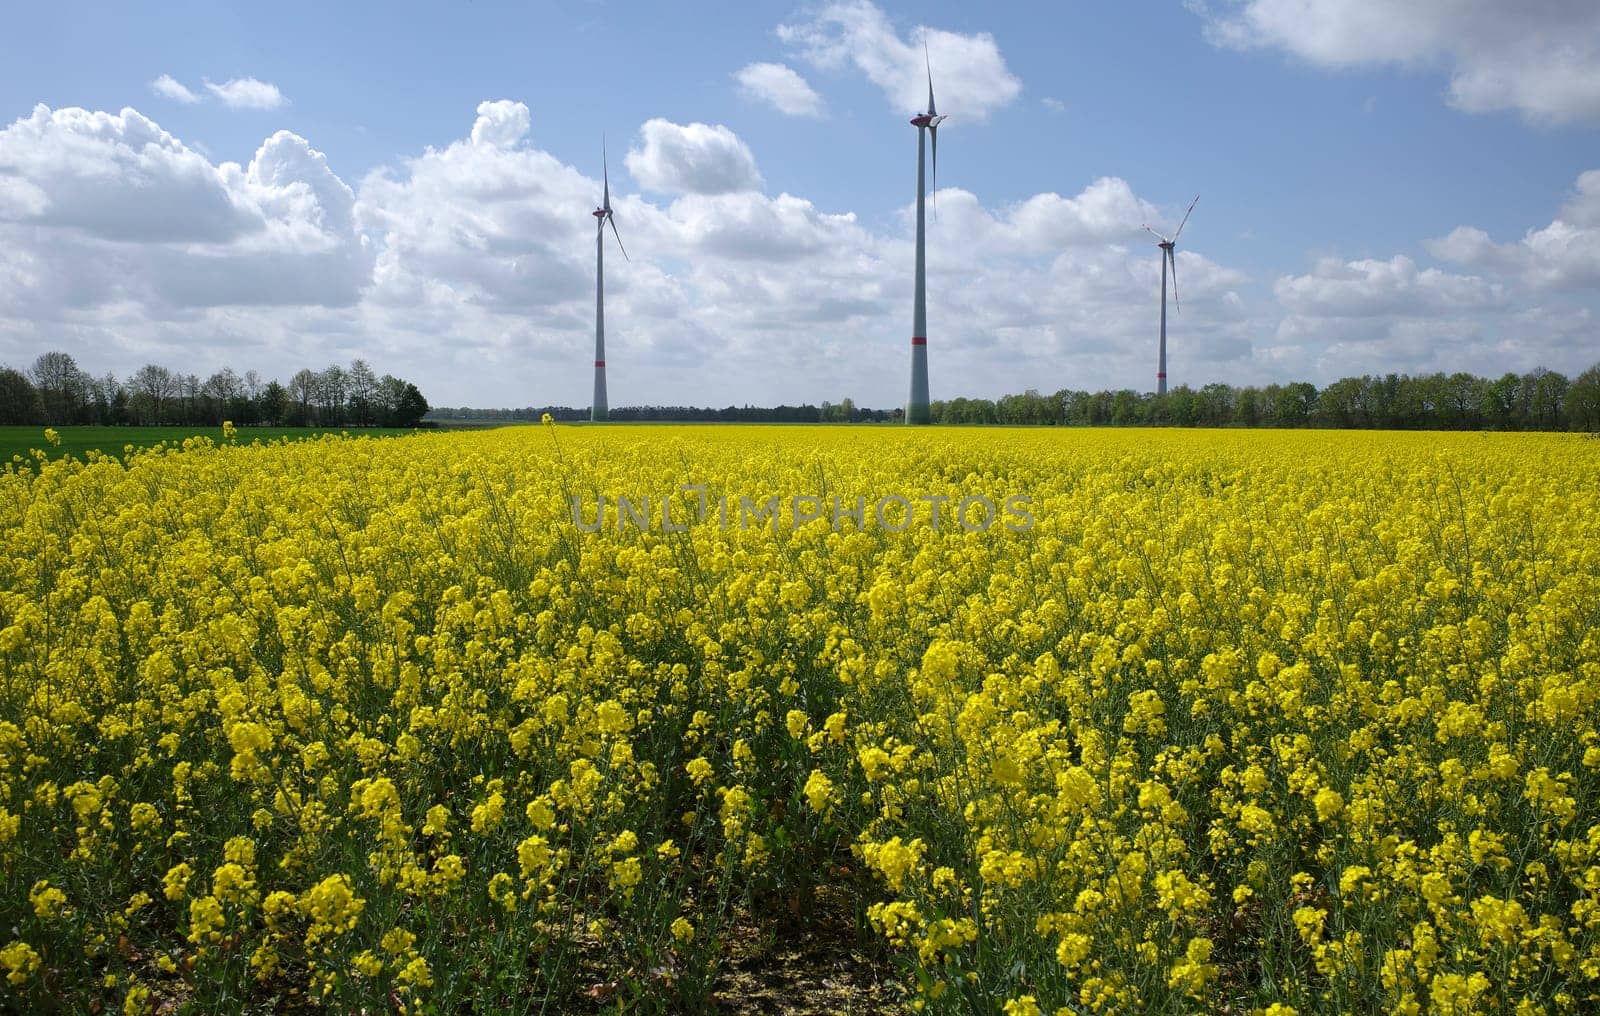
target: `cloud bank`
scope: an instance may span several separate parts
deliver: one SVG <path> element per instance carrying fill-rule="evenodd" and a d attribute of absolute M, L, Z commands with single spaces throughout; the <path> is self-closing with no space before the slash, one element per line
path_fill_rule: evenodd
<path fill-rule="evenodd" d="M 536 115 L 520 101 L 484 101 L 451 144 L 426 149 L 356 182 L 343 181 L 309 140 L 283 130 L 265 139 L 247 163 L 215 162 L 141 113 L 40 107 L 0 130 L 0 363 L 24 366 L 45 349 L 63 348 L 88 365 L 126 374 L 153 360 L 204 374 L 223 365 L 278 373 L 358 356 L 420 381 L 436 404 L 587 404 L 593 313 L 594 206 L 601 196 L 597 157 L 578 167 L 539 145 Z M 614 209 L 632 261 L 607 258 L 608 355 L 616 404 L 856 400 L 889 407 L 903 400 L 911 308 L 911 206 L 860 215 L 795 194 L 767 192 L 753 150 L 728 126 L 652 120 L 641 125 L 612 181 Z M 1594 357 L 1585 293 L 1600 276 L 1600 172 L 1584 173 L 1550 222 L 1501 241 L 1467 224 L 1426 245 L 1438 265 L 1409 255 L 1317 261 L 1307 272 L 1262 279 L 1206 256 L 1203 223 L 1192 225 L 1177 261 L 1184 307 L 1169 323 L 1173 382 L 1315 380 L 1365 371 L 1583 369 Z M 1184 205 L 1158 205 L 1110 175 L 1071 190 L 996 205 L 963 188 L 943 188 L 929 241 L 930 349 L 935 398 L 1044 388 L 1151 387 L 1161 262 L 1139 223 L 1175 220 Z"/>

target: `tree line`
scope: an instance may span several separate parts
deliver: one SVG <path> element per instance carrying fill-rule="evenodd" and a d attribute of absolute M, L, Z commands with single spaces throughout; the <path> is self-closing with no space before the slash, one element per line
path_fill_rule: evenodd
<path fill-rule="evenodd" d="M 345 367 L 334 364 L 321 371 L 299 370 L 286 384 L 264 379 L 253 369 L 241 375 L 226 367 L 205 379 L 149 363 L 124 380 L 110 372 L 100 377 L 81 369 L 70 354 L 56 351 L 44 353 L 26 371 L 0 366 L 0 424 L 186 426 L 219 426 L 225 419 L 239 426 L 416 427 L 430 408 L 415 384 L 387 374 L 379 376 L 359 357 Z"/>
<path fill-rule="evenodd" d="M 1345 377 L 1320 389 L 1307 382 L 1238 387 L 1218 382 L 1195 389 L 1180 385 L 1162 396 L 1128 389 L 1092 391 L 1065 389 L 1047 395 L 1034 390 L 993 400 L 958 398 L 931 403 L 933 423 L 1083 426 L 1302 427 L 1467 430 L 1600 430 L 1600 364 L 1572 378 L 1541 368 L 1525 374 L 1507 373 L 1494 380 L 1465 373 Z M 616 421 L 701 422 L 894 422 L 903 418 L 903 409 L 863 409 L 847 398 L 835 404 L 765 407 L 648 406 L 612 408 L 609 417 Z M 589 420 L 587 407 L 547 406 L 510 409 L 437 408 L 428 417 L 437 421 L 536 422 L 546 413 L 562 423 Z"/>
<path fill-rule="evenodd" d="M 995 399 L 957 398 L 932 402 L 931 420 L 944 424 L 1017 424 L 1079 426 L 1307 427 L 1469 430 L 1600 430 L 1600 367 L 1599 363 L 1573 378 L 1544 368 L 1487 379 L 1463 372 L 1419 375 L 1391 374 L 1342 378 L 1320 389 L 1307 382 L 1240 387 L 1221 383 L 1174 387 L 1165 396 L 1131 390 L 1060 390 L 1050 395 L 1034 390 Z M 443 407 L 432 409 L 414 384 L 386 374 L 379 378 L 362 359 L 317 371 L 302 369 L 285 384 L 225 368 L 204 379 L 149 363 L 124 381 L 109 373 L 99 378 L 80 369 L 70 354 L 48 351 L 25 371 L 0 366 L 0 424 L 204 425 L 331 426 L 413 427 L 427 421 L 538 422 L 546 412 L 563 423 L 588 420 L 588 407 L 549 406 L 502 409 Z M 897 422 L 903 410 L 862 408 L 847 397 L 837 403 L 765 406 L 640 406 L 612 408 L 609 418 L 622 422 L 721 422 L 738 423 Z"/>
<path fill-rule="evenodd" d="M 1047 396 L 1032 390 L 994 400 L 960 398 L 932 404 L 934 422 L 960 424 L 1042 424 L 1091 426 L 1308 427 L 1372 429 L 1600 431 L 1600 364 L 1572 378 L 1542 368 L 1523 374 L 1507 373 L 1494 380 L 1465 373 L 1419 375 L 1389 374 L 1342 378 L 1320 389 L 1307 382 L 1238 387 L 1218 382 L 1195 389 L 1180 385 L 1163 396 L 1130 390 L 1092 392 L 1066 389 Z"/>

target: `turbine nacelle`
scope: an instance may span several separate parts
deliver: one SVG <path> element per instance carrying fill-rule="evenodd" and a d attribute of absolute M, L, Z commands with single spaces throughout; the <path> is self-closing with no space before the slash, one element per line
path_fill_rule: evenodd
<path fill-rule="evenodd" d="M 908 122 L 920 130 L 927 129 L 931 144 L 932 166 L 932 190 L 935 196 L 937 192 L 937 130 L 939 125 L 947 117 L 937 113 L 931 71 L 931 60 L 928 55 L 926 38 L 924 38 L 925 62 L 928 86 L 928 97 L 926 111 L 918 114 Z M 936 196 L 934 202 L 934 218 L 937 219 Z"/>
<path fill-rule="evenodd" d="M 626 260 L 630 260 L 620 238 L 620 234 L 617 230 L 613 212 L 609 203 L 609 185 L 608 162 L 603 138 L 603 193 L 602 204 L 591 213 L 597 220 L 597 227 L 603 235 L 604 224 L 609 221 L 620 250 Z"/>
<path fill-rule="evenodd" d="M 1173 236 L 1169 238 L 1146 224 L 1141 227 L 1158 239 L 1158 246 L 1162 251 L 1163 287 L 1163 309 L 1162 340 L 1164 349 L 1165 335 L 1165 288 L 1167 271 L 1170 266 L 1173 297 L 1175 305 L 1181 314 L 1181 307 L 1178 291 L 1175 250 L 1176 242 L 1198 201 L 1198 193 L 1191 203 Z M 1159 377 L 1165 377 L 1163 372 Z"/>
<path fill-rule="evenodd" d="M 1199 199 L 1198 193 L 1188 208 L 1175 233 L 1170 238 L 1155 230 L 1147 224 L 1143 224 L 1142 228 L 1157 238 L 1159 246 L 1170 252 L 1179 237 Z"/>

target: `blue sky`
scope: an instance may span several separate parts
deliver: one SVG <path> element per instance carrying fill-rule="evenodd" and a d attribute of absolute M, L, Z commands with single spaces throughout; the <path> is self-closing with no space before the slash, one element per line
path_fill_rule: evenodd
<path fill-rule="evenodd" d="M 1600 81 L 1600 15 L 1591 3 L 1544 3 L 1536 14 L 1492 10 L 1507 5 L 1343 0 L 1017 5 L 473 3 L 168 6 L 158 15 L 119 5 L 35 5 L 9 14 L 0 89 L 0 260 L 0 362 L 23 367 L 45 349 L 66 348 L 87 368 L 128 373 L 149 360 L 206 373 L 226 364 L 272 376 L 357 356 L 418 381 L 436 404 L 586 404 L 592 327 L 592 208 L 601 133 L 608 135 L 618 224 L 635 260 L 608 259 L 608 356 L 613 404 L 836 399 L 888 406 L 903 401 L 910 308 L 910 229 L 920 40 L 930 39 L 941 110 L 940 221 L 930 229 L 930 356 L 934 398 L 1068 387 L 1152 387 L 1159 262 L 1138 227 L 1145 216 L 1172 221 L 1197 191 L 1203 196 L 1179 248 L 1185 310 L 1171 325 L 1172 383 L 1316 381 L 1367 371 L 1582 369 L 1600 357 L 1593 334 L 1600 270 L 1600 174 Z M 806 96 L 742 85 L 742 69 L 781 64 Z"/>

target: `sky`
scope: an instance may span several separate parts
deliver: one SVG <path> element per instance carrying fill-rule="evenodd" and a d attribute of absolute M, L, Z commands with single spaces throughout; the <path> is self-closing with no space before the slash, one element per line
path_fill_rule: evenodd
<path fill-rule="evenodd" d="M 1600 5 L 1585 0 L 1210 0 L 1027 4 L 492 2 L 135 5 L 62 2 L 11 8 L 0 44 L 0 364 L 25 369 L 43 351 L 66 350 L 89 372 L 125 376 L 151 362 L 203 377 L 225 366 L 277 378 L 354 359 L 416 382 L 435 406 L 588 405 L 593 361 L 595 238 L 604 146 L 624 260 L 612 238 L 606 250 L 606 354 L 610 404 L 904 403 L 909 376 L 917 130 L 906 122 L 926 104 L 925 43 L 941 114 L 936 214 L 928 224 L 928 343 L 932 398 L 1075 389 L 1155 388 L 1160 255 L 1143 223 L 1169 233 L 1197 193 L 1201 197 L 1177 247 L 1178 299 L 1169 316 L 1170 384 L 1314 382 L 1367 373 L 1581 371 L 1600 359 Z"/>

